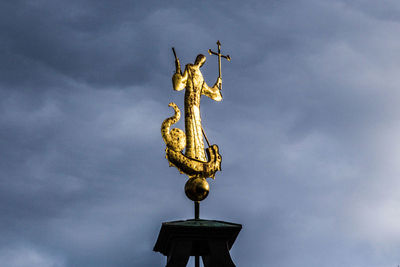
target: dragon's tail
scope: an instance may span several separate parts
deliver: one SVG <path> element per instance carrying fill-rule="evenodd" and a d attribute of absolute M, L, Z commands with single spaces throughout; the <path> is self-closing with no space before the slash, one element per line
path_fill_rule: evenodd
<path fill-rule="evenodd" d="M 164 120 L 161 127 L 161 134 L 165 143 L 168 145 L 172 143 L 173 141 L 170 132 L 170 127 L 171 125 L 176 123 L 180 120 L 181 114 L 181 113 L 178 107 L 175 103 L 172 102 L 168 105 L 174 109 L 175 113 L 174 115 Z"/>

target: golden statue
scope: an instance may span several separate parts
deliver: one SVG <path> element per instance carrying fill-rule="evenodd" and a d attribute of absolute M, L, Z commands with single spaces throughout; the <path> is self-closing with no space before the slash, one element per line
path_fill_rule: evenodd
<path fill-rule="evenodd" d="M 183 73 L 182 73 L 179 59 L 177 57 L 174 48 L 172 48 L 175 56 L 175 61 L 176 71 L 172 77 L 173 89 L 179 91 L 186 89 L 185 94 L 184 106 L 185 116 L 185 129 L 186 135 L 181 129 L 175 128 L 170 130 L 171 125 L 176 123 L 180 119 L 181 113 L 178 107 L 175 103 L 168 104 L 174 109 L 175 113 L 172 117 L 168 118 L 162 123 L 161 132 L 163 138 L 167 146 L 166 151 L 166 156 L 171 166 L 177 167 L 180 172 L 188 175 L 190 180 L 186 183 L 185 190 L 186 194 L 192 201 L 200 201 L 207 197 L 209 190 L 209 186 L 206 180 L 207 177 L 215 178 L 215 173 L 221 169 L 221 156 L 217 145 L 210 146 L 201 124 L 200 107 L 200 101 L 202 94 L 216 101 L 222 101 L 221 86 L 222 82 L 221 75 L 221 57 L 231 60 L 229 56 L 225 56 L 220 53 L 220 44 L 218 40 L 218 53 L 209 50 L 209 54 L 214 54 L 218 56 L 219 68 L 219 76 L 213 87 L 209 87 L 206 83 L 200 70 L 206 60 L 206 56 L 199 54 L 196 58 L 194 64 L 187 64 Z M 203 134 L 209 147 L 204 150 Z M 183 149 L 186 149 L 183 155 Z"/>

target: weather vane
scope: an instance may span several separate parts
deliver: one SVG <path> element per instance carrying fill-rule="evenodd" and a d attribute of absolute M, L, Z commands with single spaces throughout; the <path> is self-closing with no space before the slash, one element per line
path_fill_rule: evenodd
<path fill-rule="evenodd" d="M 188 198 L 194 201 L 194 219 L 163 222 L 153 250 L 167 256 L 167 267 L 179 267 L 186 266 L 190 256 L 194 256 L 195 267 L 199 267 L 201 258 L 205 267 L 217 266 L 222 267 L 235 267 L 229 252 L 243 225 L 216 220 L 208 220 L 200 219 L 200 201 L 204 200 L 209 194 L 209 185 L 206 178 L 215 178 L 216 172 L 221 170 L 222 157 L 216 144 L 211 145 L 202 126 L 200 112 L 200 104 L 201 96 L 204 95 L 216 101 L 222 101 L 221 87 L 222 83 L 221 72 L 221 58 L 231 59 L 229 55 L 222 55 L 220 41 L 217 42 L 218 49 L 216 53 L 208 49 L 209 54 L 218 56 L 219 75 L 213 87 L 208 86 L 200 70 L 207 58 L 202 54 L 198 55 L 193 64 L 187 64 L 182 74 L 180 63 L 174 48 L 172 48 L 175 58 L 175 64 L 176 70 L 172 77 L 173 88 L 176 92 L 185 89 L 184 105 L 185 131 L 170 127 L 181 119 L 181 111 L 175 103 L 168 104 L 174 109 L 174 115 L 164 120 L 161 126 L 161 133 L 166 145 L 166 157 L 170 165 L 175 167 L 189 178 L 185 185 L 185 192 Z M 204 147 L 203 135 L 208 147 Z"/>
<path fill-rule="evenodd" d="M 185 127 L 185 132 L 177 128 L 170 129 L 171 125 L 176 123 L 180 120 L 181 114 L 180 110 L 174 102 L 169 104 L 175 111 L 174 115 L 164 120 L 161 127 L 161 133 L 166 145 L 166 157 L 169 162 L 170 166 L 174 166 L 182 173 L 188 175 L 189 179 L 185 185 L 185 192 L 188 198 L 198 203 L 207 197 L 209 190 L 209 185 L 205 178 L 215 178 L 215 173 L 221 169 L 221 162 L 222 158 L 219 152 L 219 148 L 216 144 L 210 145 L 207 137 L 201 123 L 200 108 L 200 101 L 202 94 L 216 101 L 222 101 L 221 87 L 222 83 L 221 72 L 221 57 L 230 61 L 230 55 L 221 55 L 221 45 L 218 40 L 218 52 L 214 52 L 210 49 L 208 50 L 209 54 L 218 55 L 219 75 L 214 85 L 210 88 L 206 83 L 200 70 L 207 58 L 201 53 L 196 58 L 194 63 L 186 65 L 182 74 L 180 63 L 174 48 L 172 48 L 175 58 L 175 64 L 176 70 L 172 77 L 173 89 L 179 91 L 186 89 L 184 103 Z M 203 134 L 208 146 L 204 149 Z"/>

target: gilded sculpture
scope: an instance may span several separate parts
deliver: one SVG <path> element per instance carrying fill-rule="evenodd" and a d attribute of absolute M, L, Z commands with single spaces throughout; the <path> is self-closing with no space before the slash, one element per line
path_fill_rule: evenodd
<path fill-rule="evenodd" d="M 211 87 L 207 85 L 200 70 L 207 58 L 202 54 L 198 54 L 193 64 L 187 64 L 182 74 L 180 62 L 175 52 L 174 48 L 172 48 L 175 56 L 175 64 L 176 70 L 172 77 L 173 90 L 178 91 L 185 89 L 184 107 L 185 125 L 185 133 L 181 129 L 175 128 L 171 129 L 171 126 L 179 121 L 181 116 L 181 111 L 175 103 L 171 103 L 168 105 L 174 109 L 174 115 L 164 120 L 161 127 L 161 132 L 163 139 L 166 144 L 166 157 L 169 162 L 170 166 L 174 166 L 182 173 L 188 175 L 189 179 L 185 186 L 185 193 L 192 201 L 200 201 L 207 197 L 209 190 L 209 186 L 205 178 L 215 178 L 215 173 L 221 169 L 221 162 L 222 158 L 219 152 L 219 148 L 216 144 L 210 145 L 204 131 L 201 123 L 200 108 L 200 101 L 202 94 L 218 102 L 222 100 L 221 87 L 222 83 L 221 72 L 221 57 L 230 61 L 230 57 L 221 54 L 220 49 L 221 44 L 218 40 L 218 53 L 208 50 L 210 55 L 213 54 L 218 56 L 219 70 L 219 75 L 215 84 Z M 208 146 L 205 150 L 204 146 L 203 135 L 206 139 Z"/>

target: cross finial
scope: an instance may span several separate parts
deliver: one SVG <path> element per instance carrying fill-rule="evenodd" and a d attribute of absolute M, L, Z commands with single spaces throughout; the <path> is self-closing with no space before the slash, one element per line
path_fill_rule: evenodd
<path fill-rule="evenodd" d="M 219 40 L 218 40 L 216 44 L 217 44 L 218 48 L 218 52 L 217 53 L 212 51 L 213 50 L 209 49 L 208 52 L 210 55 L 213 54 L 218 56 L 219 73 L 219 78 L 221 78 L 221 57 L 222 57 L 228 60 L 229 62 L 231 59 L 229 55 L 225 55 L 227 56 L 221 54 L 221 44 Z M 221 90 L 221 84 L 219 89 Z"/>

